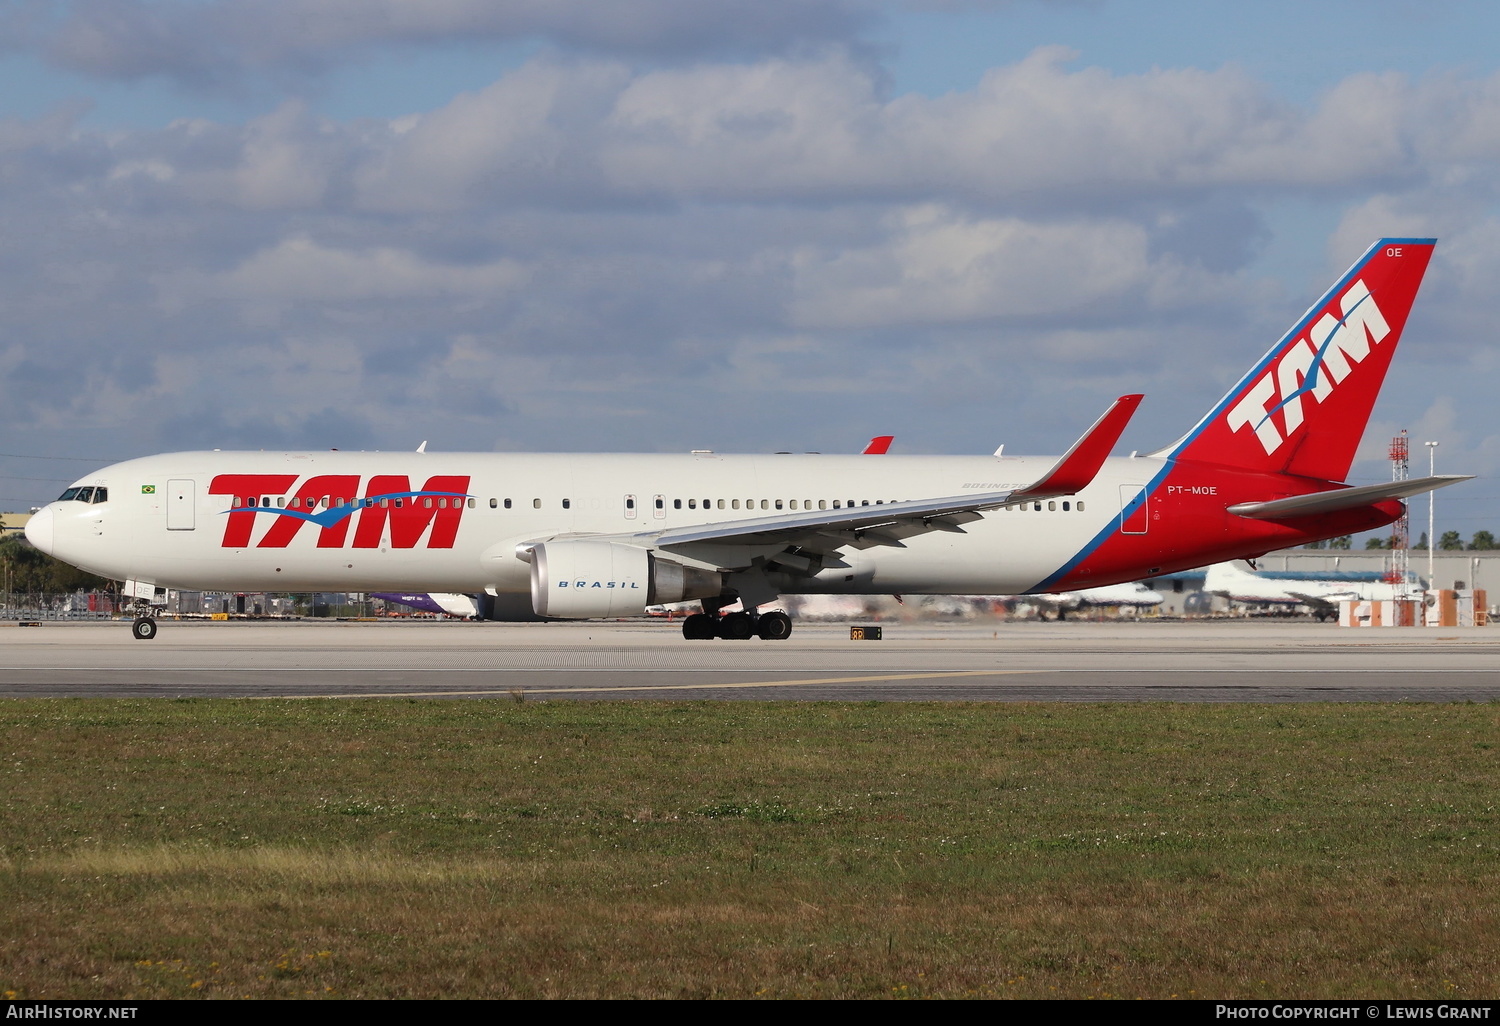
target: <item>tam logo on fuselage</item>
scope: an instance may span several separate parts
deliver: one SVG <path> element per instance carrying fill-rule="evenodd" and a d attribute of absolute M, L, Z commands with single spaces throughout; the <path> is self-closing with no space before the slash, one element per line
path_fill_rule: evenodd
<path fill-rule="evenodd" d="M 1226 416 L 1230 432 L 1251 428 L 1268 455 L 1277 451 L 1305 420 L 1304 399 L 1309 397 L 1320 404 L 1389 333 L 1389 326 L 1363 281 L 1357 279 L 1340 299 L 1341 318 L 1326 312 L 1309 330 L 1281 353 L 1274 366 L 1255 382 Z M 1271 417 L 1280 412 L 1284 432 Z"/>
<path fill-rule="evenodd" d="M 253 545 L 258 548 L 286 548 L 308 523 L 319 528 L 317 548 L 346 548 L 350 526 L 354 524 L 353 548 L 377 548 L 388 533 L 391 548 L 414 549 L 425 535 L 427 549 L 452 548 L 468 500 L 469 476 L 432 476 L 421 489 L 413 490 L 406 475 L 375 475 L 361 492 L 359 475 L 326 475 L 312 477 L 297 485 L 297 475 L 273 474 L 225 474 L 214 477 L 208 493 L 234 496 L 235 505 L 227 511 L 222 548 L 250 548 L 258 515 L 269 514 L 270 525 Z M 283 505 L 265 505 L 272 497 L 283 501 Z"/>

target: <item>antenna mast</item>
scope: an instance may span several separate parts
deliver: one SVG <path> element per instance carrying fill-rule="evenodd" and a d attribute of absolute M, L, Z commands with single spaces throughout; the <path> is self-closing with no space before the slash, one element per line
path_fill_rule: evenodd
<path fill-rule="evenodd" d="M 1411 587 L 1409 567 L 1409 514 L 1404 501 L 1402 516 L 1392 524 L 1386 562 L 1385 581 L 1394 585 L 1396 597 L 1401 600 L 1411 597 Z M 1388 455 L 1392 468 L 1393 482 L 1405 482 L 1409 476 L 1409 453 L 1407 432 L 1404 428 L 1391 442 Z"/>

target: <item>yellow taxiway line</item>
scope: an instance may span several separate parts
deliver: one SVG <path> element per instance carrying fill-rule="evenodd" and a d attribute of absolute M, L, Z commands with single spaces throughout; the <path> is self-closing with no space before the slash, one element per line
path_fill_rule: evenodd
<path fill-rule="evenodd" d="M 253 696 L 260 699 L 363 698 L 447 697 L 486 695 L 518 695 L 576 694 L 614 692 L 689 691 L 796 687 L 833 684 L 1027 674 L 1048 673 L 1052 670 L 977 670 L 834 677 L 775 681 L 701 684 L 651 685 L 623 685 L 608 687 L 548 688 L 514 688 L 432 691 L 418 691 L 313 695 Z"/>

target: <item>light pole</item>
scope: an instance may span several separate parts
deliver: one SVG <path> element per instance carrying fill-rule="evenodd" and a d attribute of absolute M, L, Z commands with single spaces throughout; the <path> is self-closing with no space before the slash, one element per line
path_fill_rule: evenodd
<path fill-rule="evenodd" d="M 1433 553 L 1436 539 L 1435 534 L 1435 491 L 1429 491 L 1429 529 L 1427 533 L 1428 547 L 1428 589 L 1432 590 L 1434 583 L 1434 564 Z M 1430 441 L 1425 443 L 1429 450 L 1429 476 L 1435 476 L 1435 451 L 1440 442 Z"/>

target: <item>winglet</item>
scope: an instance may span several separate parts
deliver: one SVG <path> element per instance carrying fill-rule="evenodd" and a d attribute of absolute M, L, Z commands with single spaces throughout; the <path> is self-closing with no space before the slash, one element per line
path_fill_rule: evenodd
<path fill-rule="evenodd" d="M 1082 490 L 1093 480 L 1114 447 L 1144 396 L 1140 394 L 1121 396 L 1061 458 L 1043 478 L 1029 486 L 1013 493 L 1017 499 L 1043 495 L 1068 495 Z"/>
<path fill-rule="evenodd" d="M 886 454 L 894 438 L 893 434 L 884 436 L 877 436 L 871 439 L 867 446 L 863 449 L 861 454 Z"/>

